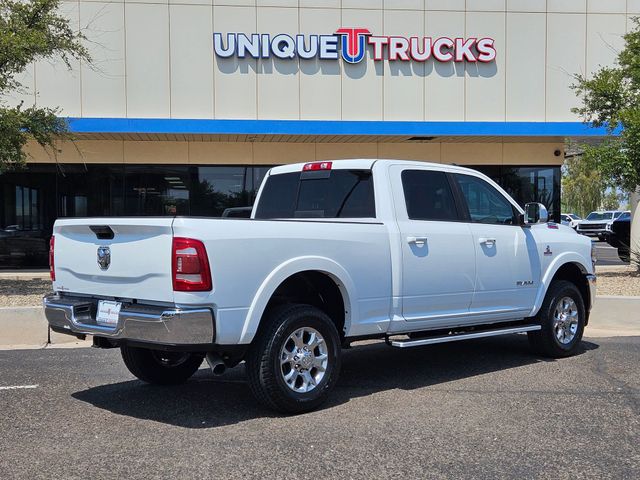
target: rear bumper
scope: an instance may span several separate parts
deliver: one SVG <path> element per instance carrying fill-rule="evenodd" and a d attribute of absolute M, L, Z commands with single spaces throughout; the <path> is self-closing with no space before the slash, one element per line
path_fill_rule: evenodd
<path fill-rule="evenodd" d="M 51 327 L 56 331 L 73 335 L 93 335 L 110 339 L 115 341 L 136 342 L 169 346 L 181 346 L 212 345 L 215 340 L 215 323 L 212 311 L 207 308 L 186 309 L 135 304 L 131 305 L 123 304 L 119 314 L 117 325 L 113 327 L 96 324 L 95 318 L 97 300 L 91 298 L 63 296 L 52 294 L 44 297 L 43 302 L 45 315 Z"/>

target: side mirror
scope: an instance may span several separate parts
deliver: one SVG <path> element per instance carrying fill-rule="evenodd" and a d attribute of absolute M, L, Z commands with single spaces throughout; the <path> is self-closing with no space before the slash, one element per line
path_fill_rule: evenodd
<path fill-rule="evenodd" d="M 548 220 L 548 212 L 546 208 L 543 204 L 539 203 L 531 202 L 533 203 L 527 203 L 524 208 L 525 212 L 524 217 L 524 224 L 527 225 L 541 223 L 546 223 Z"/>

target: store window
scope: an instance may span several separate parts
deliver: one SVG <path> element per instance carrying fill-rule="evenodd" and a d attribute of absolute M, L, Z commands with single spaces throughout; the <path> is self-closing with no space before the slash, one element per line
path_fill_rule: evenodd
<path fill-rule="evenodd" d="M 251 192 L 252 186 L 251 181 L 248 177 L 248 172 L 252 168 L 240 167 L 224 167 L 212 166 L 210 167 L 195 167 L 191 188 L 191 215 L 219 217 L 223 215 L 227 209 L 245 207 L 252 204 Z"/>
<path fill-rule="evenodd" d="M 51 230 L 57 213 L 55 204 L 56 184 L 55 165 L 34 165 L 24 169 L 0 175 L 0 267 L 14 268 L 19 267 L 35 267 L 46 266 L 48 259 L 48 243 Z"/>
<path fill-rule="evenodd" d="M 206 166 L 160 165 L 86 164 L 29 164 L 23 170 L 0 174 L 0 268 L 45 267 L 48 262 L 48 244 L 54 221 L 60 217 L 98 216 L 195 215 L 218 217 L 224 214 L 231 217 L 246 216 L 255 199 L 260 184 L 270 167 L 266 166 Z"/>
<path fill-rule="evenodd" d="M 155 216 L 190 215 L 190 189 L 191 185 L 189 167 L 185 166 L 147 165 L 126 165 L 124 171 L 124 214 L 130 216 Z"/>
<path fill-rule="evenodd" d="M 124 165 L 96 165 L 74 164 L 59 164 L 57 176 L 57 216 L 66 217 L 105 216 L 115 216 L 124 214 L 123 184 Z"/>

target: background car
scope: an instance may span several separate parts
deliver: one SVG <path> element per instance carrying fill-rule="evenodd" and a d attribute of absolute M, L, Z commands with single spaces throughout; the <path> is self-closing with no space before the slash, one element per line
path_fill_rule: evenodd
<path fill-rule="evenodd" d="M 623 212 L 612 224 L 610 233 L 606 241 L 613 247 L 618 249 L 618 257 L 624 262 L 630 262 L 630 236 L 631 216 L 631 212 Z"/>
<path fill-rule="evenodd" d="M 579 221 L 576 231 L 587 236 L 596 237 L 603 242 L 607 237 L 611 231 L 611 226 L 614 220 L 618 218 L 623 212 L 621 211 L 593 211 L 584 220 Z"/>
<path fill-rule="evenodd" d="M 582 219 L 581 217 L 576 214 L 572 213 L 562 213 L 561 216 L 561 223 L 574 229 L 576 229 L 578 224 Z"/>

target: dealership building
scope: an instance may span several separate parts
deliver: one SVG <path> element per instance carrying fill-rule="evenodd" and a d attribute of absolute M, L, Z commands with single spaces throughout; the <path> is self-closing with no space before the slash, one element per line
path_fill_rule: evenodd
<path fill-rule="evenodd" d="M 5 98 L 5 103 L 60 107 L 60 116 L 67 117 L 75 140 L 60 143 L 55 151 L 47 151 L 30 142 L 27 169 L 0 175 L 0 268 L 46 265 L 47 244 L 55 218 L 73 216 L 156 215 L 220 216 L 228 208 L 250 205 L 266 171 L 275 164 L 356 158 L 392 158 L 457 164 L 481 170 L 501 184 L 521 204 L 534 200 L 546 204 L 557 221 L 560 213 L 560 171 L 567 141 L 595 140 L 605 132 L 585 127 L 570 110 L 579 103 L 571 87 L 574 74 L 589 74 L 601 66 L 612 64 L 635 15 L 640 15 L 640 0 L 119 0 L 111 1 L 62 1 L 63 12 L 84 35 L 94 63 L 74 62 L 70 71 L 62 61 L 43 61 L 29 67 L 20 79 L 25 88 Z"/>

